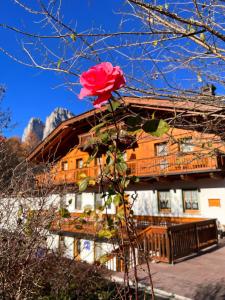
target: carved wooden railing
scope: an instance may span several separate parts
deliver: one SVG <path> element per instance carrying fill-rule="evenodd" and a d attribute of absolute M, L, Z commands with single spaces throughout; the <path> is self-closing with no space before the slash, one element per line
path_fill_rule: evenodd
<path fill-rule="evenodd" d="M 150 226 L 143 230 L 138 236 L 138 243 L 137 260 L 138 264 L 146 263 L 146 259 L 167 263 L 173 263 L 179 259 L 187 257 L 193 254 L 199 253 L 202 250 L 214 245 L 215 247 L 218 243 L 216 219 L 213 219 L 207 220 L 182 224 L 178 224 L 171 226 Z M 124 271 L 124 258 L 121 257 L 121 253 L 126 251 L 115 251 L 108 255 L 108 259 L 104 263 L 107 268 L 119 272 Z M 132 268 L 132 258 L 130 257 L 131 253 L 129 250 L 129 245 L 125 244 L 127 255 L 126 259 L 129 267 Z"/>
<path fill-rule="evenodd" d="M 140 233 L 138 237 L 139 239 L 139 246 L 138 257 L 139 263 L 144 263 L 145 259 L 147 258 L 169 263 L 171 262 L 171 250 L 170 239 L 168 229 L 166 226 L 150 226 L 144 230 Z"/>
<path fill-rule="evenodd" d="M 197 171 L 219 169 L 225 167 L 225 160 L 218 156 L 207 156 L 207 154 L 197 154 L 189 153 L 191 154 L 180 155 L 182 156 L 174 155 L 162 156 L 136 160 L 130 161 L 127 162 L 129 168 L 132 175 L 141 176 L 157 175 L 177 173 L 184 173 L 190 171 Z"/>
<path fill-rule="evenodd" d="M 172 263 L 181 258 L 187 257 L 211 246 L 218 244 L 218 237 L 216 219 L 203 219 L 171 217 L 138 216 L 134 216 L 134 222 L 136 223 L 137 231 L 137 239 L 134 237 L 134 243 L 137 248 L 138 258 L 138 264 L 145 263 L 145 259 L 160 261 L 161 262 Z M 99 222 L 97 228 L 93 219 L 89 219 L 79 227 L 79 222 L 73 222 L 82 214 L 72 213 L 72 218 L 65 222 L 59 223 L 55 222 L 52 227 L 52 231 L 61 231 L 84 235 L 97 235 L 103 223 Z M 126 241 L 126 235 L 124 235 L 125 247 L 126 248 L 114 250 L 112 253 L 108 253 L 105 265 L 109 268 L 118 271 L 122 271 L 124 267 L 124 260 L 125 258 L 132 268 L 132 259 L 130 256 L 129 245 Z M 127 253 L 127 258 L 123 257 L 124 253 Z M 104 221 L 105 215 L 102 216 L 102 221 Z"/>
<path fill-rule="evenodd" d="M 171 243 L 171 250 L 172 248 L 171 257 L 172 262 L 180 258 L 184 257 L 193 253 L 197 253 L 201 250 L 211 246 L 218 244 L 218 237 L 216 219 L 210 219 L 212 220 L 207 220 L 195 222 L 173 226 L 169 228 Z"/>
<path fill-rule="evenodd" d="M 146 257 L 146 255 L 153 259 L 164 262 L 172 263 L 178 259 L 188 256 L 192 254 L 197 253 L 201 250 L 209 247 L 218 244 L 218 239 L 216 219 L 212 219 L 208 220 L 200 221 L 181 224 L 175 224 L 171 226 L 149 226 L 139 234 L 140 247 L 139 252 L 139 260 L 143 260 L 144 256 Z"/>
<path fill-rule="evenodd" d="M 131 175 L 135 175 L 141 177 L 166 175 L 173 174 L 183 174 L 181 173 L 208 171 L 225 168 L 225 160 L 223 156 L 210 156 L 190 153 L 180 156 L 175 155 L 171 155 L 160 157 L 154 157 L 143 159 L 133 160 L 127 161 L 128 168 Z M 100 166 L 94 166 L 92 167 L 84 168 L 61 171 L 57 171 L 53 172 L 48 175 L 52 178 L 53 183 L 58 184 L 73 183 L 77 182 L 80 178 L 80 174 L 84 173 L 86 176 L 90 176 L 96 178 L 101 174 Z M 39 175 L 39 180 L 46 175 Z"/>

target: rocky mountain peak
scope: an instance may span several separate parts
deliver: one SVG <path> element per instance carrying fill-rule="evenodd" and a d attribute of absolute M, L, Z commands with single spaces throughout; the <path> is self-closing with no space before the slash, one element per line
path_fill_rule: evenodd
<path fill-rule="evenodd" d="M 43 138 L 47 137 L 50 133 L 53 130 L 62 122 L 74 116 L 75 115 L 68 110 L 64 108 L 59 108 L 58 106 L 46 119 L 45 126 L 43 134 Z"/>
<path fill-rule="evenodd" d="M 74 116 L 75 115 L 68 110 L 67 109 L 58 107 L 47 117 L 45 123 L 39 118 L 36 118 L 32 117 L 28 123 L 28 124 L 24 130 L 23 136 L 22 137 L 22 141 L 27 143 L 31 143 L 32 148 L 34 147 L 46 137 L 62 122 Z"/>
<path fill-rule="evenodd" d="M 23 136 L 22 137 L 22 141 L 25 142 L 29 139 L 32 134 L 34 134 L 35 135 L 37 139 L 41 141 L 43 138 L 43 134 L 45 125 L 44 124 L 41 120 L 40 118 L 34 118 L 34 117 L 30 119 L 27 126 L 24 130 Z"/>

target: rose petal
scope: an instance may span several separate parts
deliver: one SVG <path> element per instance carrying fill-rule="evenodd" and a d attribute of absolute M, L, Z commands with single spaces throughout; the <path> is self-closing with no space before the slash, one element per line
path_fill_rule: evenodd
<path fill-rule="evenodd" d="M 92 92 L 89 90 L 85 88 L 82 88 L 79 95 L 78 96 L 79 99 L 82 99 L 87 96 L 92 96 Z"/>
<path fill-rule="evenodd" d="M 96 108 L 100 108 L 102 104 L 105 104 L 112 95 L 110 94 L 112 93 L 107 93 L 109 92 L 102 94 L 93 102 L 94 107 Z"/>

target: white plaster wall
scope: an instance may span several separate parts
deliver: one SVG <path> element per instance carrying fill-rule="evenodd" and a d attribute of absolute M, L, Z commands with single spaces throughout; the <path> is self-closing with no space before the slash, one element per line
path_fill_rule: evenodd
<path fill-rule="evenodd" d="M 112 201 L 110 208 L 106 207 L 108 208 L 104 210 L 103 213 L 111 214 L 115 214 L 116 212 L 116 208 L 114 204 L 113 203 Z M 107 201 L 107 197 L 106 195 L 106 199 Z"/>
<path fill-rule="evenodd" d="M 82 209 L 80 210 L 76 210 L 75 208 L 75 204 L 76 194 L 74 193 L 69 193 L 65 195 L 67 209 L 71 212 L 81 212 L 86 208 L 84 207 L 89 207 L 92 209 L 94 209 L 95 199 L 95 193 L 89 193 L 83 192 L 81 198 L 82 196 Z M 112 202 L 110 210 L 109 208 L 108 208 L 103 211 L 103 213 L 114 214 L 116 212 L 114 204 Z M 69 204 L 69 202 L 71 199 L 71 204 Z"/>
<path fill-rule="evenodd" d="M 86 239 L 82 239 L 80 240 L 81 244 L 81 248 L 80 259 L 89 263 L 94 263 L 94 261 L 99 259 L 101 257 L 95 257 L 95 252 L 94 247 L 100 247 L 101 256 L 107 254 L 111 253 L 115 248 L 116 247 L 112 244 L 104 242 L 98 243 L 94 243 L 94 241 Z"/>
<path fill-rule="evenodd" d="M 200 195 L 201 215 L 204 217 L 213 218 L 217 218 L 219 222 L 223 225 L 225 225 L 225 188 L 201 188 Z M 220 207 L 209 207 L 208 200 L 209 199 L 216 199 L 220 199 Z"/>
<path fill-rule="evenodd" d="M 173 202 L 172 211 L 173 215 L 183 216 L 190 217 L 195 217 L 216 218 L 221 224 L 225 225 L 225 180 L 205 179 L 198 180 L 189 183 L 184 188 L 194 187 L 198 188 L 199 203 L 199 214 L 188 214 L 183 212 L 182 193 L 182 188 L 175 189 L 176 193 L 176 201 Z M 207 199 L 220 199 L 220 207 L 210 207 Z M 177 209 L 179 205 L 179 209 L 175 210 Z"/>
<path fill-rule="evenodd" d="M 133 203 L 133 208 L 132 206 L 135 215 L 153 215 L 157 213 L 157 201 L 155 201 L 155 198 L 156 196 L 152 190 L 144 190 L 146 191 L 138 190 L 140 191 L 136 191 L 137 196 L 136 200 Z M 133 201 L 131 195 L 136 193 L 135 192 L 135 191 L 129 191 L 128 194 L 130 195 L 130 199 L 131 203 Z"/>
<path fill-rule="evenodd" d="M 72 237 L 66 237 L 66 235 L 64 240 L 65 248 L 64 256 L 69 258 L 73 259 L 74 255 L 74 238 Z"/>
<path fill-rule="evenodd" d="M 89 263 L 93 263 L 94 261 L 94 241 L 83 239 L 81 239 L 81 248 L 80 259 Z"/>
<path fill-rule="evenodd" d="M 82 210 L 86 209 L 84 208 L 88 206 L 89 208 L 89 205 L 91 209 L 94 209 L 94 193 L 82 193 Z"/>
<path fill-rule="evenodd" d="M 115 251 L 115 245 L 109 243 L 103 242 L 97 242 L 99 243 L 95 243 L 95 247 L 98 248 L 96 247 L 100 248 L 101 255 L 98 258 L 96 253 L 96 255 L 95 259 L 97 260 L 102 256 L 106 254 L 110 254 L 114 249 Z M 96 252 L 98 252 L 97 250 Z"/>
<path fill-rule="evenodd" d="M 75 209 L 75 193 L 69 193 L 67 194 L 66 194 L 65 198 L 66 204 L 65 202 L 67 209 L 70 211 L 68 212 L 73 212 L 77 211 Z"/>
<path fill-rule="evenodd" d="M 21 203 L 20 199 L 16 198 L 3 198 L 1 199 L 0 200 L 0 228 L 3 228 L 9 230 L 13 230 L 17 227 L 17 223 L 18 217 L 19 206 Z"/>
<path fill-rule="evenodd" d="M 138 196 L 136 200 L 133 205 L 133 208 L 135 215 L 146 215 L 161 216 L 163 215 L 181 217 L 195 217 L 216 218 L 223 225 L 225 225 L 225 180 L 205 179 L 197 179 L 194 181 L 189 182 L 183 181 L 174 181 L 168 186 L 158 184 L 157 187 L 151 186 L 152 189 L 149 189 L 136 191 Z M 199 212 L 197 213 L 189 214 L 183 211 L 182 189 L 189 189 L 198 189 L 199 203 Z M 157 190 L 161 189 L 166 189 L 170 190 L 171 202 L 171 213 L 161 213 L 158 211 Z M 220 207 L 209 207 L 208 199 L 216 199 L 220 199 Z M 131 195 L 134 191 L 127 192 Z M 130 196 L 131 202 L 132 200 Z"/>
<path fill-rule="evenodd" d="M 47 247 L 54 251 L 54 252 L 57 251 L 57 250 L 59 246 L 59 235 L 53 234 L 49 234 L 47 237 Z"/>
<path fill-rule="evenodd" d="M 48 196 L 47 196 L 45 200 L 44 198 L 44 200 L 46 204 L 45 203 L 45 208 L 47 208 L 51 206 L 56 207 L 54 208 L 59 208 L 60 204 L 60 202 L 61 196 L 58 194 L 53 194 Z M 43 201 L 42 198 L 41 200 Z"/>

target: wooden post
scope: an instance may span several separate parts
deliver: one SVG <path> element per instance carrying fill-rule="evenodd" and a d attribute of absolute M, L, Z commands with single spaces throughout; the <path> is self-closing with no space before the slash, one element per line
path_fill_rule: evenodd
<path fill-rule="evenodd" d="M 173 263 L 173 245 L 172 234 L 170 228 L 167 228 L 166 241 L 166 249 L 168 261 L 170 264 Z"/>
<path fill-rule="evenodd" d="M 196 243 L 197 253 L 201 252 L 200 251 L 199 238 L 198 230 L 198 226 L 196 222 L 195 224 L 195 229 Z"/>

